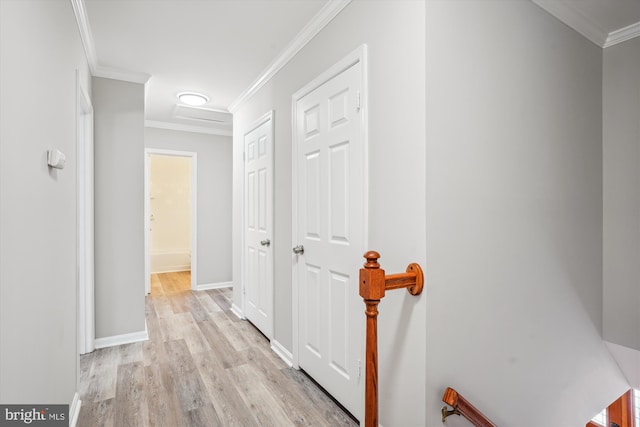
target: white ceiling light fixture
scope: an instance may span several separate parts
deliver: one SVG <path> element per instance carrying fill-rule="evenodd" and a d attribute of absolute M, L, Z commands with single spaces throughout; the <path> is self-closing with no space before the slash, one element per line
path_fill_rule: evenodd
<path fill-rule="evenodd" d="M 205 95 L 199 93 L 191 92 L 183 92 L 178 94 L 178 98 L 181 103 L 191 106 L 200 106 L 205 104 L 209 102 L 209 98 Z"/>

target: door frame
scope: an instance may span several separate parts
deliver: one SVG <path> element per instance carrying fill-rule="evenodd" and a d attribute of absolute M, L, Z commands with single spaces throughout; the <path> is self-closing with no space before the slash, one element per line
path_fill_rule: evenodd
<path fill-rule="evenodd" d="M 149 294 L 151 290 L 150 279 L 151 270 L 150 265 L 150 188 L 150 164 L 149 160 L 151 155 L 160 155 L 191 158 L 190 193 L 191 191 L 191 215 L 190 222 L 191 240 L 190 244 L 191 260 L 191 283 L 190 285 L 192 290 L 197 290 L 197 152 L 182 151 L 153 148 L 145 148 L 144 181 L 144 231 L 145 253 L 145 295 Z"/>
<path fill-rule="evenodd" d="M 80 73 L 76 71 L 76 157 L 77 177 L 76 186 L 77 208 L 77 273 L 78 308 L 77 312 L 78 320 L 78 354 L 85 354 L 91 352 L 95 349 L 95 308 L 94 295 L 95 291 L 94 272 L 94 137 L 93 130 L 94 112 L 91 100 L 80 81 Z"/>
<path fill-rule="evenodd" d="M 245 230 L 247 210 L 246 201 L 246 182 L 245 178 L 246 164 L 245 139 L 246 135 L 253 131 L 266 122 L 271 120 L 271 140 L 272 142 L 271 159 L 272 176 L 273 176 L 275 160 L 275 128 L 274 124 L 275 116 L 275 110 L 269 110 L 264 114 L 250 124 L 242 134 L 242 151 L 243 155 L 242 168 L 242 223 L 240 236 L 242 244 L 240 257 L 241 279 L 241 298 L 240 305 L 241 313 L 235 313 L 240 319 L 246 319 L 246 268 L 247 262 L 245 249 L 247 244 Z M 273 253 L 271 270 L 272 272 L 273 295 L 272 302 L 272 327 L 273 335 L 270 339 L 275 341 L 275 322 L 274 318 L 275 310 L 275 242 L 274 244 L 275 236 L 271 235 Z M 272 198 L 271 228 L 274 232 L 275 212 L 275 183 L 273 178 L 272 180 L 271 198 Z"/>
<path fill-rule="evenodd" d="M 347 55 L 328 69 L 292 95 L 292 225 L 292 237 L 291 248 L 299 243 L 298 226 L 298 212 L 297 208 L 298 198 L 298 185 L 299 181 L 297 163 L 298 150 L 297 101 L 325 83 L 358 63 L 361 63 L 361 80 L 362 84 L 360 96 L 362 136 L 363 147 L 362 154 L 364 158 L 364 216 L 363 220 L 364 234 L 364 246 L 368 247 L 369 185 L 368 156 L 368 98 L 367 45 L 363 44 Z M 300 369 L 299 362 L 299 286 L 297 272 L 297 256 L 292 256 L 291 272 L 292 278 L 292 364 L 295 369 Z"/>

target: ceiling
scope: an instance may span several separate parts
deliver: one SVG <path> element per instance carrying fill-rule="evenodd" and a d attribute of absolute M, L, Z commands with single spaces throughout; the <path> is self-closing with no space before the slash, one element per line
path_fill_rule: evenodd
<path fill-rule="evenodd" d="M 211 129 L 213 133 L 231 134 L 231 116 L 226 109 L 272 62 L 327 2 L 327 0 L 121 0 L 84 0 L 87 19 L 93 40 L 98 75 L 109 76 L 111 72 L 124 71 L 132 76 L 131 80 L 143 81 L 150 75 L 146 88 L 145 117 L 148 124 L 173 123 L 181 127 L 204 130 Z M 203 108 L 214 111 L 208 117 L 204 109 L 193 109 L 193 115 L 201 118 L 176 117 L 177 93 L 193 91 L 207 95 L 211 99 Z M 215 114 L 220 111 L 228 114 Z"/>
<path fill-rule="evenodd" d="M 147 126 L 152 126 L 231 135 L 231 111 L 249 94 L 258 88 L 345 6 L 352 0 L 71 0 L 76 11 L 93 75 L 146 83 L 145 117 Z M 603 48 L 640 34 L 640 0 L 532 0 L 538 5 Z M 186 91 L 201 92 L 211 100 L 200 109 L 178 108 L 177 94 Z"/>

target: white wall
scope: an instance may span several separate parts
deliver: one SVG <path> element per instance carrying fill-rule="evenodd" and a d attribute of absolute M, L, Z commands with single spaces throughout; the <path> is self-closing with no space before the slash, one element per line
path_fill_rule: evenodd
<path fill-rule="evenodd" d="M 601 340 L 602 314 L 602 50 L 528 1 L 431 1 L 427 3 L 427 296 L 427 425 L 439 425 L 442 392 L 448 385 L 458 390 L 498 425 L 537 426 L 581 426 L 629 387 Z"/>
<path fill-rule="evenodd" d="M 232 146 L 231 137 L 152 128 L 146 127 L 145 132 L 145 147 L 171 150 L 197 152 L 197 175 L 198 184 L 197 219 L 198 223 L 197 250 L 198 285 L 232 282 L 231 265 L 231 226 L 232 174 Z"/>
<path fill-rule="evenodd" d="M 145 331 L 144 286 L 144 137 L 144 85 L 116 80 L 93 77 L 95 180 L 95 296 L 96 339 Z"/>
<path fill-rule="evenodd" d="M 187 157 L 154 154 L 149 157 L 150 202 L 150 215 L 153 219 L 150 225 L 150 257 L 151 273 L 178 271 L 188 271 L 191 267 L 191 168 L 192 159 Z"/>
<path fill-rule="evenodd" d="M 70 404 L 77 389 L 78 374 L 76 253 L 77 230 L 76 215 L 76 69 L 85 90 L 90 91 L 91 84 L 87 65 L 71 5 L 69 1 L 21 1 L 1 0 L 0 5 L 0 314 L 0 401 L 4 404 L 45 403 L 56 404 Z M 52 170 L 47 167 L 46 151 L 51 148 L 59 149 L 67 156 L 65 170 Z"/>
<path fill-rule="evenodd" d="M 291 275 L 291 247 L 297 243 L 291 241 L 291 95 L 360 45 L 366 43 L 369 49 L 369 144 L 370 191 L 369 246 L 382 254 L 381 264 L 389 273 L 403 272 L 411 261 L 425 264 L 425 207 L 423 195 L 425 191 L 425 129 L 424 125 L 425 107 L 425 50 L 424 1 L 353 1 L 263 88 L 234 115 L 234 280 L 240 277 L 240 242 L 242 179 L 242 140 L 249 124 L 271 109 L 275 110 L 275 165 L 274 172 L 275 194 L 275 234 L 273 239 L 275 259 L 275 339 L 288 350 L 292 350 Z M 381 303 L 379 325 L 381 423 L 387 427 L 400 426 L 424 426 L 425 376 L 425 304 L 428 294 L 413 298 L 404 290 L 389 293 Z M 238 305 L 242 295 L 234 293 L 234 300 Z M 358 274 L 359 265 L 354 265 L 354 275 Z"/>
<path fill-rule="evenodd" d="M 604 115 L 603 128 L 604 221 L 604 286 L 603 325 L 604 339 L 612 343 L 609 347 L 632 385 L 640 390 L 640 262 L 640 184 L 640 78 L 640 37 L 604 49 L 603 94 Z"/>
<path fill-rule="evenodd" d="M 613 343 L 640 350 L 640 156 L 640 37 L 604 49 L 604 84 L 603 88 L 604 108 L 604 292 L 604 338 Z"/>

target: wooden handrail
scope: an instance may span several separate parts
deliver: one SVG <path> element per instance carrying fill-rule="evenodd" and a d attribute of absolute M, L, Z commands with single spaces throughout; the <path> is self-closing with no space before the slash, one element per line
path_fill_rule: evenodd
<path fill-rule="evenodd" d="M 452 410 L 448 410 L 446 406 L 442 408 L 442 421 L 444 422 L 447 417 L 454 414 L 463 416 L 472 423 L 475 427 L 498 427 L 483 414 L 455 390 L 451 388 L 447 388 L 442 399 L 445 403 L 453 408 Z"/>
<path fill-rule="evenodd" d="M 366 326 L 365 401 L 365 427 L 378 427 L 378 363 L 377 328 L 378 304 L 385 295 L 386 290 L 406 288 L 411 295 L 419 295 L 422 291 L 424 282 L 422 268 L 417 264 L 413 263 L 408 266 L 405 273 L 386 275 L 377 261 L 381 257 L 376 251 L 369 251 L 364 256 L 367 260 L 360 272 L 360 295 L 364 300 L 366 308 L 365 313 L 367 317 Z"/>

